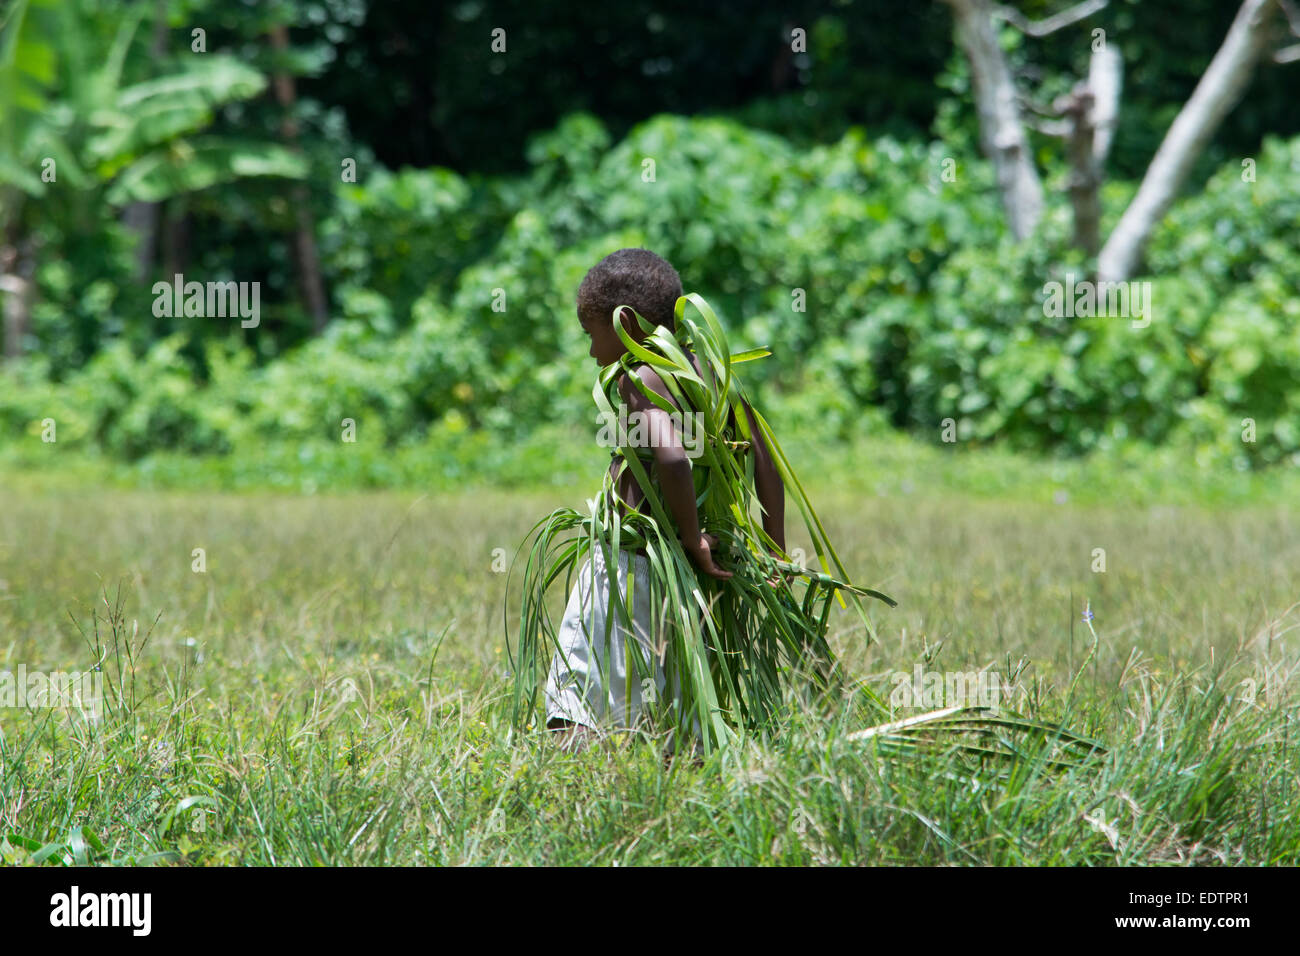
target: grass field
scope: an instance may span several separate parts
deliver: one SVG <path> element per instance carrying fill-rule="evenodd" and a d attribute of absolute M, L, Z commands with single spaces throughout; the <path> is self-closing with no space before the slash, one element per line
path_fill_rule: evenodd
<path fill-rule="evenodd" d="M 989 671 L 1019 680 L 1010 707 L 1101 741 L 1107 753 L 1072 768 L 1055 768 L 1037 751 L 979 765 L 936 747 L 911 755 L 848 737 L 863 726 L 852 700 L 818 713 L 794 706 L 780 735 L 704 761 L 665 766 L 653 746 L 615 739 L 578 756 L 559 753 L 539 730 L 511 731 L 502 608 L 507 576 L 493 569 L 495 548 L 510 556 L 534 520 L 553 506 L 580 504 L 591 484 L 526 490 L 288 494 L 107 488 L 30 473 L 6 473 L 0 503 L 0 670 L 89 670 L 101 645 L 108 706 L 97 722 L 54 709 L 0 708 L 0 848 L 7 862 L 181 862 L 193 864 L 648 864 L 657 863 L 1300 864 L 1300 734 L 1296 680 L 1300 525 L 1285 499 L 1228 474 L 1198 489 L 1198 473 L 1144 473 L 1110 486 L 1086 481 L 1087 472 L 999 457 L 956 460 L 919 452 L 900 474 L 896 446 L 815 476 L 809 489 L 854 579 L 892 594 L 901 606 L 872 612 L 882 641 L 865 648 L 845 612 L 831 618 L 834 641 L 854 675 L 887 699 L 896 673 Z M 953 475 L 989 475 L 978 489 Z M 791 547 L 804 540 L 791 515 Z"/>

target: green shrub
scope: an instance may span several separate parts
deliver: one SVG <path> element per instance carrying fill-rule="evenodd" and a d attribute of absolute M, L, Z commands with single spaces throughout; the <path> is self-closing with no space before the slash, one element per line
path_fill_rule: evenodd
<path fill-rule="evenodd" d="M 339 187 L 336 211 L 322 227 L 322 248 L 340 310 L 324 334 L 266 360 L 268 338 L 213 335 L 184 325 L 161 339 L 84 340 L 85 315 L 100 312 L 108 329 L 132 297 L 102 275 L 79 287 L 73 265 L 53 260 L 42 269 L 42 337 L 68 309 L 69 329 L 52 354 L 9 369 L 0 404 L 4 435 L 30 437 L 46 417 L 58 420 L 60 440 L 131 460 L 154 452 L 257 453 L 267 442 L 338 443 L 344 418 L 384 448 L 394 448 L 450 427 L 518 443 L 541 425 L 563 421 L 584 429 L 591 419 L 591 361 L 574 313 L 574 293 L 586 269 L 614 249 L 644 244 L 676 264 L 687 291 L 700 290 L 715 305 L 736 347 L 769 346 L 774 356 L 750 366 L 745 379 L 775 416 L 847 440 L 888 423 L 938 442 L 950 418 L 960 439 L 1065 453 L 1139 444 L 1170 444 L 1204 461 L 1258 468 L 1300 456 L 1300 252 L 1293 238 L 1300 219 L 1300 140 L 1266 142 L 1249 183 L 1236 160 L 1213 175 L 1203 192 L 1178 201 L 1149 243 L 1152 316 L 1144 329 L 1124 317 L 1052 318 L 1044 312 L 1045 282 L 1087 278 L 1091 263 L 1070 248 L 1071 216 L 1063 194 L 1052 190 L 1039 233 L 1025 244 L 1008 239 L 987 164 L 937 143 L 903 142 L 851 129 L 835 143 L 799 151 L 779 137 L 718 118 L 653 117 L 613 145 L 600 120 L 578 113 L 529 143 L 530 173 L 524 177 L 468 180 L 444 170 L 382 172 Z M 1119 181 L 1105 189 L 1107 220 L 1114 221 L 1133 189 Z M 122 249 L 112 246 L 109 273 L 127 268 Z M 83 348 L 94 356 L 81 369 L 71 357 Z M 1251 421 L 1256 441 L 1242 441 Z"/>

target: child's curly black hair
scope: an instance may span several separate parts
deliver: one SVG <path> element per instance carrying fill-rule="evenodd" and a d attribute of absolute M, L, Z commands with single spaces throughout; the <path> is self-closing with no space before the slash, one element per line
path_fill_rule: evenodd
<path fill-rule="evenodd" d="M 589 321 L 610 321 L 614 308 L 619 305 L 629 305 L 649 321 L 673 330 L 675 326 L 674 307 L 683 290 L 680 276 L 671 264 L 661 257 L 644 248 L 625 248 L 609 254 L 588 271 L 577 290 L 576 303 L 579 316 Z"/>

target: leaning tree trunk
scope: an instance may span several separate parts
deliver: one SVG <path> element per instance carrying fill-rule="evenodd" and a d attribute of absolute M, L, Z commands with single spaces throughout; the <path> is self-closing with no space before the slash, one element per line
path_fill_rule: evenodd
<path fill-rule="evenodd" d="M 999 192 L 1013 233 L 1017 239 L 1024 239 L 1032 233 L 1041 215 L 1043 204 L 1042 186 L 1034 165 L 1017 104 L 1016 91 L 1005 59 L 999 46 L 988 0 L 945 0 L 953 10 L 958 40 L 970 63 L 983 151 L 995 166 Z"/>
<path fill-rule="evenodd" d="M 1194 164 L 1225 115 L 1241 99 L 1255 64 L 1270 44 L 1272 15 L 1277 7 L 1276 0 L 1244 0 L 1223 43 L 1186 104 L 1175 119 L 1148 168 L 1137 193 L 1103 247 L 1098 262 L 1098 276 L 1101 281 L 1124 281 L 1137 270 L 1149 235 L 1171 205 Z"/>
<path fill-rule="evenodd" d="M 300 290 L 304 306 L 312 317 L 314 331 L 319 334 L 328 320 L 328 310 L 314 231 L 314 219 L 311 211 L 309 190 L 305 184 L 299 183 L 292 188 L 296 220 L 294 255 Z M 298 125 L 294 113 L 296 91 L 293 77 L 286 72 L 277 71 L 273 78 L 275 94 L 285 113 L 281 128 L 282 136 L 288 148 L 297 151 Z M 283 24 L 270 28 L 271 43 L 277 54 L 283 55 L 289 48 L 288 29 Z"/>

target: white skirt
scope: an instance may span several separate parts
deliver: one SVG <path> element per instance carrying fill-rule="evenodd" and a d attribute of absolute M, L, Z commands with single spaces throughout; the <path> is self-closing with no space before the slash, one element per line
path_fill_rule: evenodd
<path fill-rule="evenodd" d="M 559 646 L 552 660 L 545 692 L 547 721 L 558 718 L 597 729 L 631 729 L 640 722 L 648 706 L 662 697 L 666 682 L 663 664 L 666 645 L 661 613 L 652 615 L 648 558 L 621 550 L 618 560 L 618 588 L 633 623 L 631 633 L 612 604 L 606 558 L 598 546 L 580 571 L 572 591 L 557 636 Z M 629 560 L 633 567 L 631 594 L 627 593 Z"/>

